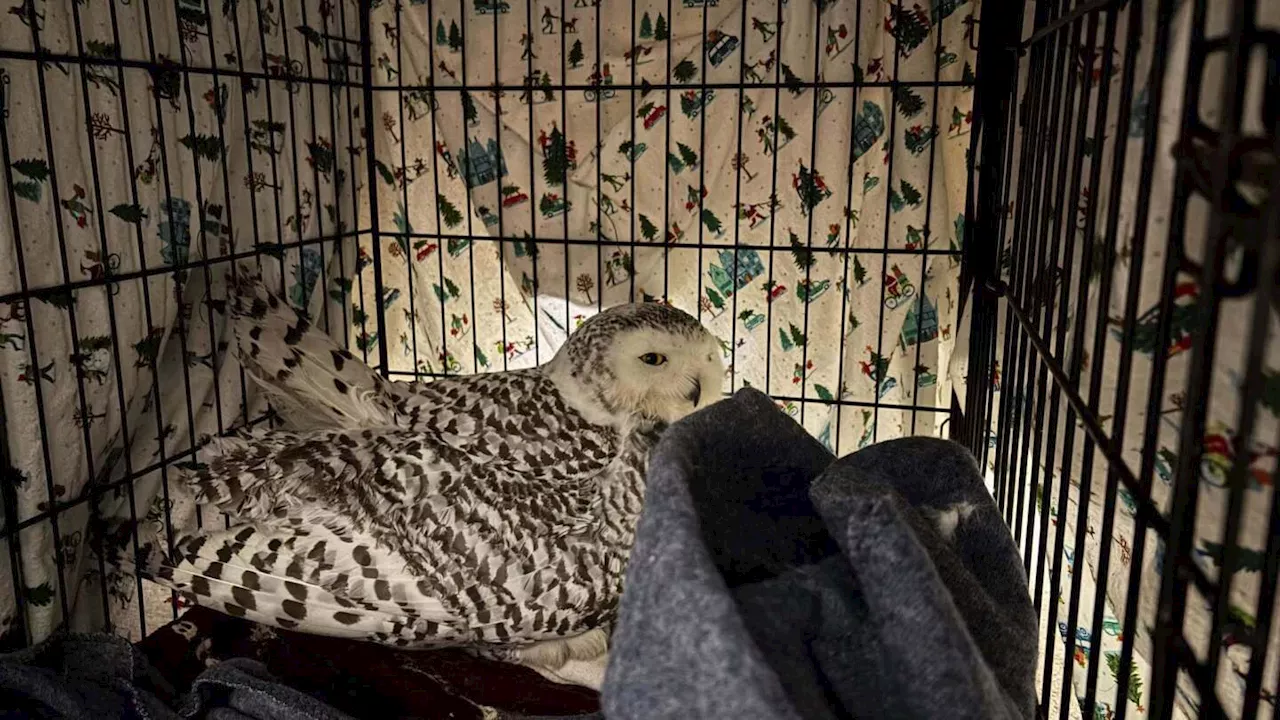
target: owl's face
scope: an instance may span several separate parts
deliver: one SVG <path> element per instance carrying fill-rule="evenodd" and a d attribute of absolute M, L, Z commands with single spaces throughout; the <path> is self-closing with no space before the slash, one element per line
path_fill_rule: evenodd
<path fill-rule="evenodd" d="M 700 328 L 700 332 L 687 334 L 659 329 L 642 328 L 621 333 L 606 360 L 611 365 L 615 380 L 612 386 L 613 403 L 624 412 L 670 423 L 720 399 L 724 372 L 719 344 L 709 332 Z"/>
<path fill-rule="evenodd" d="M 651 303 L 615 306 L 589 319 L 570 338 L 552 363 L 552 374 L 564 379 L 559 383 L 567 399 L 594 422 L 625 425 L 648 420 L 670 423 L 720 399 L 724 374 L 721 349 L 716 338 L 691 316 L 675 308 Z"/>

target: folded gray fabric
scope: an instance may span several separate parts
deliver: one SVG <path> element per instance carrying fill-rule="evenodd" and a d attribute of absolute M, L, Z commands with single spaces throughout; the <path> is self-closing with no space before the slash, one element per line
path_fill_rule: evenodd
<path fill-rule="evenodd" d="M 70 720 L 100 720 L 104 718 L 144 718 L 160 720 L 178 720 L 178 715 L 159 698 L 168 694 L 167 685 L 151 669 L 144 658 L 126 640 L 110 635 L 67 635 L 55 636 L 36 646 L 0 656 L 0 716 L 23 718 L 66 718 Z"/>
<path fill-rule="evenodd" d="M 189 718 L 205 718 L 209 720 L 351 720 L 349 716 L 304 693 L 279 683 L 268 673 L 265 666 L 254 660 L 243 658 L 232 658 L 212 666 L 197 678 L 182 706 L 182 716 Z"/>
<path fill-rule="evenodd" d="M 0 657 L 0 717 L 100 720 L 107 718 L 138 718 L 144 720 L 179 720 L 183 718 L 204 718 L 210 720 L 350 720 L 348 716 L 303 693 L 273 681 L 261 664 L 244 658 L 221 662 L 199 675 L 187 697 L 174 701 L 171 690 L 130 643 L 114 635 L 57 635 L 35 647 Z"/>
<path fill-rule="evenodd" d="M 651 458 L 645 508 L 632 555 L 603 694 L 604 714 L 612 720 L 632 718 L 1033 718 L 1036 621 L 1018 552 L 968 452 L 949 441 L 914 437 L 877 444 L 838 461 L 762 394 L 749 388 L 670 427 Z"/>

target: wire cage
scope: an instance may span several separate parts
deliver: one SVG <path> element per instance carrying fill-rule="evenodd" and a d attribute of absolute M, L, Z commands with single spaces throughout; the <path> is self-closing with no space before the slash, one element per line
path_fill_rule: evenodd
<path fill-rule="evenodd" d="M 973 321 L 967 371 L 970 381 L 959 436 L 992 470 L 995 496 L 1024 554 L 1041 625 L 1041 710 L 1051 717 L 1271 717 L 1275 713 L 1277 512 L 1273 483 L 1276 459 L 1275 342 L 1277 100 L 1276 9 L 1248 2 L 1032 3 L 986 23 L 980 78 L 983 135 L 966 263 Z"/>
<path fill-rule="evenodd" d="M 20 0 L 0 28 L 0 499 L 8 592 L 0 585 L 0 634 L 6 647 L 32 645 L 60 626 L 140 637 L 178 616 L 180 599 L 113 566 L 106 558 L 170 548 L 183 529 L 212 522 L 182 488 L 207 439 L 274 418 L 237 363 L 226 313 L 228 278 L 248 263 L 333 337 L 392 380 L 502 371 L 543 363 L 586 315 L 622 301 L 667 301 L 694 313 L 722 340 L 727 390 L 758 386 L 837 454 L 901 434 L 951 435 L 978 456 L 1025 558 L 1042 624 L 1041 715 L 1066 717 L 1250 716 L 1274 711 L 1275 658 L 1266 659 L 1277 575 L 1271 484 L 1277 413 L 1268 348 L 1276 215 L 1264 198 L 1276 186 L 1274 18 L 1253 4 L 1149 0 L 996 4 L 957 0 L 740 0 L 222 0 Z"/>

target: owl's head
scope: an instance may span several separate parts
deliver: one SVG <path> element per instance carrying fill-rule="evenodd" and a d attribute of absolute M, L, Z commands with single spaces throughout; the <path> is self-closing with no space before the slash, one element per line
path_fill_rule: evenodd
<path fill-rule="evenodd" d="M 693 317 L 679 309 L 656 303 L 640 303 L 614 306 L 588 319 L 568 339 L 546 369 L 568 402 L 591 422 L 622 427 L 650 421 L 670 423 L 720 399 L 724 372 L 719 341 Z"/>

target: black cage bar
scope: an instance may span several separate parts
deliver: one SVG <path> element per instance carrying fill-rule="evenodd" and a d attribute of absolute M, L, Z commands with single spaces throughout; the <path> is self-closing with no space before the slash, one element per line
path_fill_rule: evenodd
<path fill-rule="evenodd" d="M 1280 524 L 1270 478 L 1275 471 L 1274 403 L 1266 395 L 1274 365 L 1277 252 L 1277 163 L 1280 121 L 1274 16 L 1253 2 L 1066 2 L 1006 6 L 984 13 L 979 91 L 982 138 L 965 260 L 972 315 L 968 396 L 956 435 L 993 469 L 996 497 L 1023 551 L 1042 625 L 1041 716 L 1130 717 L 1141 711 L 1162 719 L 1186 712 L 1204 717 L 1264 717 L 1275 713 L 1273 623 Z M 1151 664 L 1147 673 L 1129 671 L 1140 653 Z M 1103 696 L 1101 678 L 1111 673 L 1116 685 Z"/>

